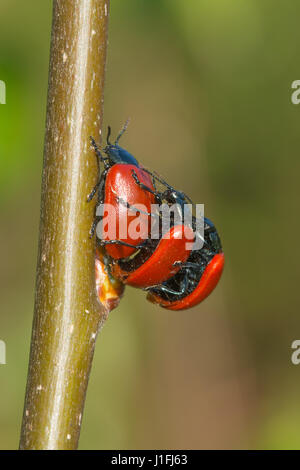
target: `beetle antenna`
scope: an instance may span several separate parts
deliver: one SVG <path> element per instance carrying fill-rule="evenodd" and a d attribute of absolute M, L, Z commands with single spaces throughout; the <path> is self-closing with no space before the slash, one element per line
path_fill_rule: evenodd
<path fill-rule="evenodd" d="M 110 139 L 109 141 L 111 133 L 111 128 L 112 127 L 108 126 L 108 130 L 106 140 L 108 146 L 111 146 Z"/>
<path fill-rule="evenodd" d="M 130 118 L 128 118 L 120 131 L 115 141 L 115 145 L 116 145 L 124 133 L 126 131 L 130 121 Z"/>

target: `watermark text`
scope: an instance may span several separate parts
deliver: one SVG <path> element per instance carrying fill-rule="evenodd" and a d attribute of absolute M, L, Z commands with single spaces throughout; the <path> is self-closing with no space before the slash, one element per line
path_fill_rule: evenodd
<path fill-rule="evenodd" d="M 6 86 L 4 81 L 0 80 L 0 104 L 6 104 Z"/>

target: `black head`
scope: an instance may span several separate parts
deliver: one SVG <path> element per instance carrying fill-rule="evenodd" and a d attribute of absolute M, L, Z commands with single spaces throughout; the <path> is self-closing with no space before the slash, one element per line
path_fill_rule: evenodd
<path fill-rule="evenodd" d="M 107 145 L 104 149 L 104 151 L 112 165 L 117 163 L 130 164 L 139 167 L 138 161 L 126 150 L 122 148 L 118 145 L 118 141 L 126 130 L 128 125 L 128 121 L 126 121 L 125 125 L 124 125 L 113 144 L 110 141 L 111 129 L 108 125 L 107 141 Z"/>

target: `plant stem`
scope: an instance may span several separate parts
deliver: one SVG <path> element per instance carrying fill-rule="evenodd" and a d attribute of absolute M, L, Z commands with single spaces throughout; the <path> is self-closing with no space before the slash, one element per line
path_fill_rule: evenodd
<path fill-rule="evenodd" d="M 94 215 L 94 203 L 87 203 L 86 199 L 97 179 L 97 163 L 88 141 L 91 134 L 99 141 L 103 110 L 103 94 L 106 56 L 109 0 L 54 0 L 44 158 L 39 248 L 34 315 L 28 378 L 20 444 L 20 449 L 77 449 L 86 393 L 97 333 L 106 313 L 97 300 L 95 288 L 95 241 L 88 238 Z"/>

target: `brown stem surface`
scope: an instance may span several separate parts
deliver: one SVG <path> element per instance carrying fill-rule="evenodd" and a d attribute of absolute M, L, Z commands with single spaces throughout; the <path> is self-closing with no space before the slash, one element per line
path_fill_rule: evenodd
<path fill-rule="evenodd" d="M 87 203 L 86 199 L 97 179 L 97 169 L 96 160 L 88 142 L 91 134 L 99 141 L 103 110 L 103 96 L 107 39 L 109 0 L 54 0 L 44 158 L 39 248 L 34 317 L 28 378 L 20 444 L 20 449 L 77 449 L 86 393 L 97 333 L 106 313 L 97 301 L 95 289 L 95 242 L 88 237 L 94 215 L 94 203 Z"/>

